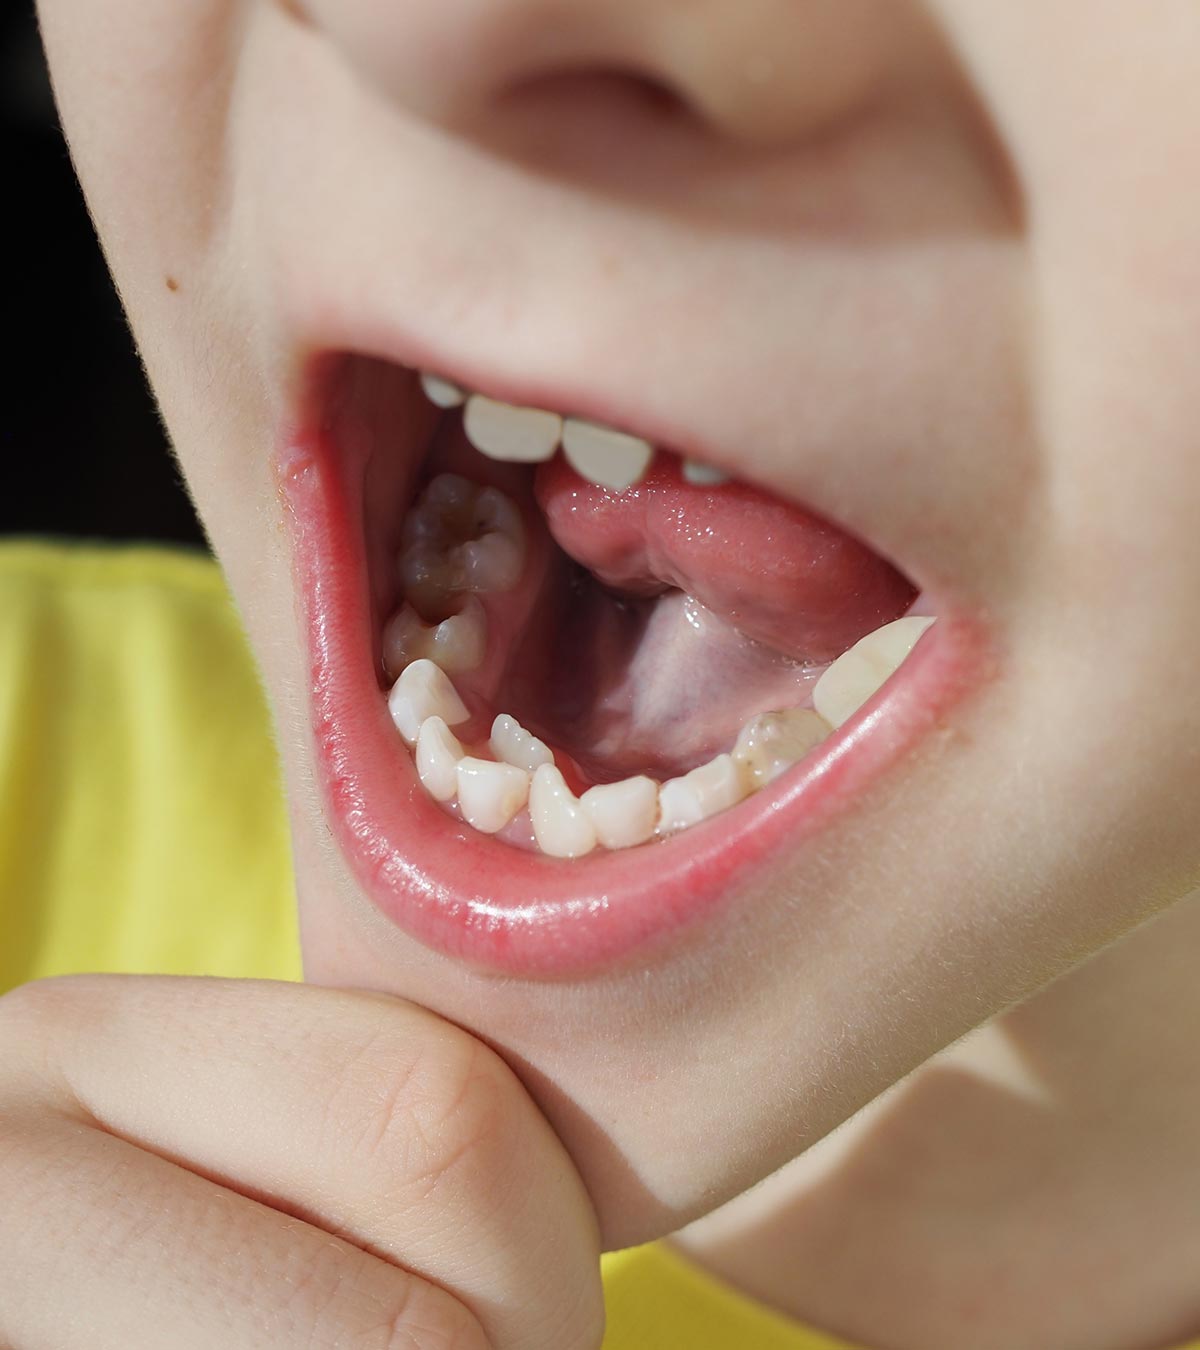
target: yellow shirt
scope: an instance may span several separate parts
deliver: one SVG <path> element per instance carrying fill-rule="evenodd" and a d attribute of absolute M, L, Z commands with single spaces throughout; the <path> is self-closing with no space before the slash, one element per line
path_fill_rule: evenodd
<path fill-rule="evenodd" d="M 113 549 L 18 542 L 0 545 L 0 990 L 41 976 L 87 970 L 299 979 L 300 968 L 287 833 L 275 754 L 257 675 L 217 568 L 203 556 L 152 548 Z M 845 1343 L 801 1327 L 739 1296 L 664 1246 L 653 1245 L 605 1257 L 604 1274 L 609 1323 L 604 1350 L 854 1350 Z"/>

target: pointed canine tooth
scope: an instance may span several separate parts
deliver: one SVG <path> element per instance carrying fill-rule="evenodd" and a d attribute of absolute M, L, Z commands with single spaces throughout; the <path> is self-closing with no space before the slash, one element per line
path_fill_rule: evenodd
<path fill-rule="evenodd" d="M 557 450 L 562 434 L 562 419 L 559 415 L 538 409 L 517 407 L 474 394 L 467 402 L 464 418 L 465 433 L 472 445 L 484 455 L 499 461 L 527 463 L 549 460 Z"/>
<path fill-rule="evenodd" d="M 721 471 L 698 461 L 684 459 L 682 473 L 684 478 L 688 483 L 699 486 L 717 486 L 729 481 L 729 476 Z"/>
<path fill-rule="evenodd" d="M 436 625 L 426 625 L 407 602 L 390 618 L 383 631 L 382 648 L 385 668 L 394 679 L 414 660 L 427 657 L 450 675 L 476 670 L 482 663 L 486 647 L 486 620 L 483 606 L 472 596 L 468 596 L 461 610 Z"/>
<path fill-rule="evenodd" d="M 531 776 L 523 770 L 511 765 L 467 756 L 458 762 L 456 771 L 458 800 L 464 817 L 472 827 L 484 833 L 496 834 L 510 823 L 528 800 Z"/>
<path fill-rule="evenodd" d="M 422 723 L 416 744 L 416 767 L 423 786 L 435 800 L 446 802 L 452 800 L 457 792 L 457 765 L 464 757 L 464 748 L 440 716 L 432 716 Z"/>
<path fill-rule="evenodd" d="M 530 733 L 512 715 L 500 714 L 495 719 L 491 730 L 490 747 L 497 759 L 532 773 L 544 765 L 553 764 L 553 755 L 545 743 Z"/>
<path fill-rule="evenodd" d="M 466 400 L 466 391 L 453 382 L 427 372 L 421 372 L 420 382 L 425 395 L 437 407 L 447 409 L 461 406 Z"/>
<path fill-rule="evenodd" d="M 660 811 L 658 831 L 664 833 L 694 825 L 740 802 L 747 794 L 741 774 L 731 755 L 723 754 L 687 774 L 663 784 L 659 792 Z"/>
<path fill-rule="evenodd" d="M 416 743 L 422 723 L 430 717 L 439 716 L 451 727 L 468 720 L 469 714 L 454 686 L 444 672 L 429 659 L 419 659 L 406 667 L 394 684 L 388 699 L 389 712 L 398 731 L 410 747 Z"/>
<path fill-rule="evenodd" d="M 771 782 L 787 769 L 802 759 L 828 736 L 833 728 L 812 709 L 791 709 L 786 711 L 764 713 L 748 721 L 740 732 L 732 752 L 751 790 L 757 790 Z"/>
<path fill-rule="evenodd" d="M 534 774 L 529 799 L 530 813 L 536 841 L 542 852 L 550 856 L 565 858 L 579 857 L 594 850 L 597 842 L 597 835 L 589 816 L 567 786 L 560 771 L 552 765 L 541 765 Z"/>
<path fill-rule="evenodd" d="M 868 634 L 834 661 L 817 682 L 812 692 L 815 710 L 834 728 L 840 727 L 869 700 L 900 667 L 924 632 L 936 621 L 933 616 L 911 616 L 894 621 Z"/>
<path fill-rule="evenodd" d="M 653 446 L 644 440 L 589 421 L 571 418 L 563 423 L 562 446 L 566 458 L 579 474 L 595 484 L 617 491 L 625 490 L 641 480 L 653 456 Z"/>
<path fill-rule="evenodd" d="M 644 775 L 590 788 L 579 798 L 591 821 L 599 842 L 607 849 L 629 848 L 645 842 L 654 834 L 659 814 L 659 790 L 656 782 Z"/>

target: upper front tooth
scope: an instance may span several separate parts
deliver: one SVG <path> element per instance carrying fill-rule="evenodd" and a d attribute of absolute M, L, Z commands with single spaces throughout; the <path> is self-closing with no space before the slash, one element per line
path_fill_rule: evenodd
<path fill-rule="evenodd" d="M 545 743 L 530 733 L 512 715 L 500 714 L 495 719 L 491 732 L 490 747 L 498 759 L 533 773 L 542 766 L 553 764 L 553 755 Z"/>
<path fill-rule="evenodd" d="M 663 833 L 688 827 L 740 802 L 748 793 L 737 765 L 730 754 L 723 754 L 687 774 L 663 784 L 659 794 L 660 811 L 658 830 Z"/>
<path fill-rule="evenodd" d="M 411 605 L 405 603 L 389 620 L 383 631 L 382 644 L 385 669 L 395 678 L 411 661 L 428 657 L 447 673 L 456 674 L 475 670 L 482 664 L 486 647 L 486 621 L 483 605 L 470 595 L 460 611 L 435 625 L 425 625 Z"/>
<path fill-rule="evenodd" d="M 562 444 L 566 458 L 579 474 L 596 484 L 617 491 L 625 490 L 642 479 L 653 455 L 653 446 L 643 439 L 582 419 L 568 418 L 563 425 Z"/>
<path fill-rule="evenodd" d="M 909 616 L 890 623 L 868 634 L 834 661 L 817 682 L 812 693 L 815 710 L 834 728 L 840 727 L 871 698 L 900 667 L 924 632 L 936 621 L 931 616 Z"/>
<path fill-rule="evenodd" d="M 591 852 L 597 844 L 597 834 L 588 814 L 568 788 L 560 771 L 554 765 L 544 764 L 534 774 L 529 798 L 530 814 L 536 841 L 542 852 L 554 857 L 575 858 Z"/>
<path fill-rule="evenodd" d="M 458 762 L 456 771 L 459 805 L 467 822 L 480 832 L 495 834 L 507 826 L 526 803 L 529 794 L 530 776 L 526 771 L 511 765 L 466 756 Z"/>
<path fill-rule="evenodd" d="M 466 401 L 466 391 L 453 382 L 427 372 L 421 372 L 420 383 L 427 398 L 438 407 L 451 408 L 459 406 Z"/>
<path fill-rule="evenodd" d="M 729 476 L 721 471 L 698 461 L 684 459 L 682 473 L 684 478 L 688 483 L 699 486 L 717 486 L 729 481 Z"/>
<path fill-rule="evenodd" d="M 495 460 L 526 463 L 549 460 L 557 450 L 562 434 L 563 424 L 560 415 L 538 409 L 517 407 L 475 394 L 467 401 L 464 420 L 466 434 L 472 445 L 483 454 Z"/>
<path fill-rule="evenodd" d="M 448 802 L 457 794 L 457 765 L 464 757 L 463 746 L 449 729 L 442 717 L 432 716 L 422 723 L 416 745 L 416 766 L 423 786 L 437 801 Z"/>
<path fill-rule="evenodd" d="M 591 821 L 600 844 L 609 849 L 622 849 L 644 843 L 653 835 L 659 814 L 659 791 L 657 783 L 648 777 L 640 776 L 589 788 L 579 800 Z"/>
<path fill-rule="evenodd" d="M 388 699 L 389 712 L 398 731 L 410 747 L 416 743 L 422 723 L 430 717 L 439 716 L 450 727 L 468 720 L 469 713 L 452 683 L 443 671 L 429 659 L 419 659 L 406 667 L 393 686 Z"/>
<path fill-rule="evenodd" d="M 788 768 L 802 759 L 829 735 L 832 727 L 812 709 L 791 709 L 786 711 L 764 713 L 746 723 L 739 734 L 732 755 L 741 767 L 751 788 L 756 790 L 768 784 Z"/>

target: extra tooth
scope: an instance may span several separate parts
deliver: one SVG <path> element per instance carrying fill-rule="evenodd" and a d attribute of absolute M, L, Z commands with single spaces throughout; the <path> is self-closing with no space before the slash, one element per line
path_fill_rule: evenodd
<path fill-rule="evenodd" d="M 553 764 L 553 755 L 545 743 L 526 730 L 515 718 L 507 714 L 500 714 L 495 719 L 491 730 L 490 747 L 497 759 L 523 769 L 532 774 L 542 766 Z"/>
<path fill-rule="evenodd" d="M 530 788 L 530 774 L 514 766 L 468 756 L 458 761 L 456 772 L 458 801 L 464 817 L 473 828 L 484 833 L 495 834 L 508 825 L 527 802 Z"/>
<path fill-rule="evenodd" d="M 654 454 L 654 446 L 642 439 L 587 420 L 569 418 L 563 423 L 562 446 L 566 459 L 580 475 L 597 485 L 618 491 L 631 487 L 642 479 Z"/>
<path fill-rule="evenodd" d="M 786 711 L 764 713 L 747 722 L 739 734 L 732 754 L 742 771 L 748 787 L 753 791 L 766 786 L 792 765 L 800 761 L 829 735 L 832 729 L 828 723 L 812 709 L 792 709 Z"/>
<path fill-rule="evenodd" d="M 659 815 L 659 790 L 656 782 L 645 775 L 589 788 L 579 800 L 589 817 L 599 842 L 607 849 L 623 849 L 644 843 L 653 836 Z"/>
<path fill-rule="evenodd" d="M 474 395 L 467 400 L 464 418 L 465 432 L 472 446 L 491 459 L 507 462 L 531 463 L 549 460 L 557 450 L 562 434 L 562 418 L 557 414 L 538 409 L 518 407 L 493 400 L 481 395 Z"/>
<path fill-rule="evenodd" d="M 682 473 L 685 480 L 692 485 L 701 486 L 718 486 L 729 481 L 729 476 L 721 471 L 701 462 L 688 459 L 684 459 Z"/>
<path fill-rule="evenodd" d="M 936 621 L 930 616 L 910 616 L 892 622 L 868 634 L 833 662 L 814 686 L 813 701 L 816 711 L 834 728 L 840 727 L 864 705 L 902 665 L 923 633 Z"/>
<path fill-rule="evenodd" d="M 422 723 L 416 745 L 416 767 L 423 786 L 437 801 L 448 802 L 457 795 L 457 767 L 465 753 L 462 745 L 440 716 L 432 716 Z"/>
<path fill-rule="evenodd" d="M 740 802 L 748 794 L 741 773 L 731 755 L 723 754 L 687 774 L 663 784 L 659 794 L 660 809 L 658 833 L 666 833 L 694 825 Z"/>
<path fill-rule="evenodd" d="M 429 717 L 439 716 L 450 727 L 468 720 L 468 711 L 447 675 L 432 660 L 420 659 L 406 667 L 394 684 L 388 699 L 388 708 L 394 724 L 408 745 L 415 745 L 422 725 Z"/>
<path fill-rule="evenodd" d="M 405 603 L 389 620 L 383 631 L 382 646 L 385 670 L 395 679 L 414 659 L 429 658 L 449 675 L 474 671 L 482 664 L 486 648 L 486 618 L 482 604 L 472 596 L 468 596 L 461 610 L 436 625 L 426 625 L 410 604 Z"/>
<path fill-rule="evenodd" d="M 597 833 L 588 813 L 567 786 L 561 773 L 554 765 L 544 764 L 534 773 L 529 799 L 530 815 L 537 844 L 544 854 L 562 858 L 573 858 L 585 855 L 596 847 Z"/>
<path fill-rule="evenodd" d="M 421 386 L 427 398 L 438 407 L 448 409 L 460 406 L 466 401 L 467 396 L 466 391 L 456 384 L 442 377 L 423 371 L 420 376 Z"/>

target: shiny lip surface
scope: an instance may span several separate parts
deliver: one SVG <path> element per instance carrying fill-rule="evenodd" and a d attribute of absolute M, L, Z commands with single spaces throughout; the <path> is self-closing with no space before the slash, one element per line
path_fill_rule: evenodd
<path fill-rule="evenodd" d="M 584 975 L 620 962 L 695 923 L 735 897 L 741 882 L 784 851 L 794 858 L 806 842 L 852 806 L 864 789 L 927 737 L 945 727 L 948 710 L 984 682 L 992 663 L 982 622 L 946 609 L 897 674 L 862 710 L 781 779 L 730 810 L 666 840 L 571 862 L 513 848 L 467 827 L 443 811 L 427 794 L 391 721 L 375 673 L 375 636 L 362 516 L 362 480 L 347 464 L 315 398 L 279 447 L 274 468 L 292 546 L 293 565 L 307 647 L 310 707 L 316 766 L 332 830 L 358 881 L 377 908 L 406 933 L 437 952 L 501 974 L 549 978 Z M 327 361 L 313 361 L 310 385 L 319 389 Z"/>

